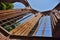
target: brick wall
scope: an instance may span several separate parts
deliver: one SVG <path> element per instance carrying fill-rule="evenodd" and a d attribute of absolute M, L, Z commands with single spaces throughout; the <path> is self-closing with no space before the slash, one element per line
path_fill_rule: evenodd
<path fill-rule="evenodd" d="M 6 38 L 1 32 L 0 35 L 0 40 L 6 40 Z"/>

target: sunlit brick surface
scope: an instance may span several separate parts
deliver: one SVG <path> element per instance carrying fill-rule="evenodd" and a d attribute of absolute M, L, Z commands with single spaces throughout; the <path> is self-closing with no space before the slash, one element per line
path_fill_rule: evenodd
<path fill-rule="evenodd" d="M 0 40 L 6 40 L 6 38 L 1 32 L 0 35 Z"/>

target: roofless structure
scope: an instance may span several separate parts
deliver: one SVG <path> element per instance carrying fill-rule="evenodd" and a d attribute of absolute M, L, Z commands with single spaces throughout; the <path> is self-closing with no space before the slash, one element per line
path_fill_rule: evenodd
<path fill-rule="evenodd" d="M 45 36 L 39 37 L 35 36 L 37 31 L 39 27 L 39 20 L 41 20 L 41 18 L 48 15 L 49 16 L 50 16 L 51 23 L 52 27 L 51 25 L 52 29 L 52 37 L 50 37 L 51 38 L 55 38 L 60 37 L 60 26 L 59 28 L 60 24 L 60 3 L 53 9 L 48 11 L 42 12 L 40 12 L 31 8 L 31 7 L 27 1 L 28 0 L 1 0 L 1 2 L 21 2 L 22 3 L 27 7 L 23 9 L 9 10 L 0 10 L 0 40 L 21 40 L 19 39 L 24 40 L 38 40 L 43 39 L 41 40 L 48 39 L 49 39 L 49 37 L 48 38 L 44 37 Z M 31 16 L 31 15 L 35 15 L 33 16 L 29 19 L 21 24 L 20 22 Z M 44 31 L 43 29 L 43 34 L 41 35 L 44 35 Z M 27 15 L 29 16 L 26 16 Z M 27 17 L 24 17 L 25 16 Z M 45 27 L 44 28 L 45 30 Z M 9 29 L 10 29 L 10 30 L 9 31 Z M 34 36 L 33 37 L 33 35 L 34 35 Z"/>

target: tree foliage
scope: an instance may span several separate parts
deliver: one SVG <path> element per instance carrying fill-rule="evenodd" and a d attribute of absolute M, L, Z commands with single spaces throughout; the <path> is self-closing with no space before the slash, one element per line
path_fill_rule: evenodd
<path fill-rule="evenodd" d="M 0 10 L 4 10 L 13 9 L 14 6 L 13 3 L 6 3 L 0 2 Z"/>

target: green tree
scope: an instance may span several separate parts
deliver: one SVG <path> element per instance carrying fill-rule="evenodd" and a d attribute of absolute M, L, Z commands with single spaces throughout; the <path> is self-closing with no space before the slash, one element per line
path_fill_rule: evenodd
<path fill-rule="evenodd" d="M 13 3 L 6 3 L 0 2 L 0 10 L 4 10 L 13 9 L 14 6 Z"/>
<path fill-rule="evenodd" d="M 6 10 L 7 7 L 6 6 L 2 1 L 0 4 L 0 10 Z"/>

